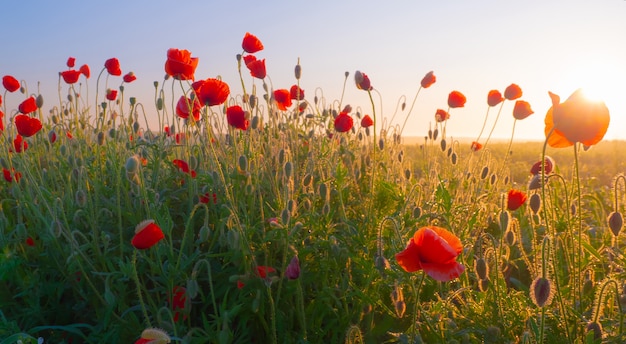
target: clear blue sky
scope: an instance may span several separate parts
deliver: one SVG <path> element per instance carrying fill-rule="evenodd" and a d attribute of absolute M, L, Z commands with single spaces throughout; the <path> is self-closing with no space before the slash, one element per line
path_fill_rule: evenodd
<path fill-rule="evenodd" d="M 626 139 L 626 43 L 626 0 L 522 1 L 479 0 L 413 1 L 201 1 L 193 0 L 181 2 L 153 0 L 117 1 L 41 1 L 23 0 L 4 3 L 0 19 L 3 28 L 0 75 L 10 74 L 26 82 L 33 93 L 39 80 L 46 102 L 45 109 L 57 102 L 57 76 L 69 56 L 77 58 L 77 67 L 85 63 L 91 66 L 90 100 L 94 101 L 96 77 L 107 58 L 118 57 L 123 72 L 133 71 L 138 79 L 126 87 L 126 96 L 134 96 L 153 110 L 153 82 L 163 80 L 167 48 L 188 49 L 200 59 L 195 78 L 202 79 L 219 75 L 230 85 L 232 94 L 241 94 L 234 55 L 241 52 L 241 41 L 247 30 L 259 37 L 266 48 L 256 56 L 267 59 L 267 70 L 275 88 L 288 88 L 294 83 L 293 70 L 299 56 L 303 70 L 301 85 L 310 101 L 315 88 L 320 87 L 329 101 L 340 98 L 345 71 L 351 73 L 344 101 L 366 113 L 371 113 L 367 94 L 354 88 L 353 71 L 360 70 L 369 76 L 373 85 L 382 95 L 384 116 L 390 119 L 399 98 L 406 94 L 408 107 L 424 74 L 433 69 L 438 79 L 434 86 L 421 92 L 405 131 L 406 136 L 425 136 L 437 108 L 447 109 L 447 94 L 454 89 L 463 92 L 468 100 L 465 108 L 452 110 L 447 132 L 454 137 L 474 137 L 479 133 L 487 109 L 486 96 L 490 89 L 502 90 L 512 82 L 520 85 L 535 114 L 517 124 L 515 137 L 521 139 L 543 139 L 543 120 L 550 103 L 548 90 L 558 94 L 564 99 L 579 87 L 594 89 L 601 93 L 611 113 L 611 123 L 605 139 Z M 511 137 L 513 103 L 506 103 L 494 136 L 502 138 Z M 17 108 L 18 95 L 11 94 L 5 100 L 9 108 Z M 122 78 L 109 79 L 109 87 L 117 87 Z M 404 114 L 398 114 L 395 123 L 404 121 Z M 246 70 L 246 83 L 252 83 Z M 496 112 L 490 111 L 490 123 Z"/>

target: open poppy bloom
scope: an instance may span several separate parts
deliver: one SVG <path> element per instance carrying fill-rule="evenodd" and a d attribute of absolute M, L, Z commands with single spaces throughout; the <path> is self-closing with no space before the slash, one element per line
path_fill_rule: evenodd
<path fill-rule="evenodd" d="M 483 145 L 478 142 L 474 141 L 471 143 L 471 147 L 470 147 L 473 152 L 480 151 L 478 150 L 482 149 Z"/>
<path fill-rule="evenodd" d="M 7 168 L 2 168 L 3 176 L 6 181 L 10 183 L 14 180 L 18 183 L 22 176 L 21 172 L 17 172 L 16 173 L 15 168 L 11 168 L 11 170 L 5 169 Z"/>
<path fill-rule="evenodd" d="M 281 110 L 285 111 L 289 107 L 292 105 L 290 91 L 285 89 L 278 89 L 273 92 L 273 97 L 278 108 Z"/>
<path fill-rule="evenodd" d="M 251 76 L 260 79 L 264 79 L 267 75 L 266 71 L 265 60 L 266 59 L 260 60 L 253 59 L 255 60 L 248 62 L 250 63 L 246 63 L 246 65 L 250 72 Z"/>
<path fill-rule="evenodd" d="M 74 70 L 68 70 L 60 73 L 60 74 L 64 81 L 68 84 L 73 84 L 77 82 L 79 78 L 82 73 L 80 71 Z"/>
<path fill-rule="evenodd" d="M 256 270 L 257 274 L 260 278 L 267 278 L 268 275 L 272 273 L 275 273 L 276 271 L 273 267 L 267 266 L 257 266 Z"/>
<path fill-rule="evenodd" d="M 107 89 L 106 94 L 106 99 L 110 101 L 115 101 L 117 96 L 117 90 Z"/>
<path fill-rule="evenodd" d="M 218 79 L 213 78 L 209 78 L 205 80 L 200 80 L 193 83 L 192 87 L 194 90 L 202 105 L 207 106 L 220 105 L 224 103 L 227 99 L 230 93 L 230 90 L 228 84 Z"/>
<path fill-rule="evenodd" d="M 186 288 L 179 286 L 175 286 L 172 291 L 172 295 L 170 303 L 171 303 L 171 307 L 174 312 L 174 322 L 178 322 L 180 318 L 180 313 L 185 310 L 185 305 L 187 297 L 186 294 Z M 183 319 L 187 318 L 187 314 L 184 314 Z"/>
<path fill-rule="evenodd" d="M 435 76 L 433 71 L 430 71 L 424 76 L 420 83 L 422 88 L 428 88 L 436 82 L 436 76 Z"/>
<path fill-rule="evenodd" d="M 147 328 L 142 332 L 141 337 L 133 344 L 165 344 L 171 342 L 171 338 L 167 335 L 167 333 L 160 329 L 154 328 Z"/>
<path fill-rule="evenodd" d="M 41 121 L 37 118 L 31 117 L 27 115 L 23 114 L 19 114 L 14 117 L 14 122 L 18 132 L 21 136 L 25 137 L 29 137 L 35 135 L 38 131 L 42 129 L 42 125 Z"/>
<path fill-rule="evenodd" d="M 23 114 L 28 114 L 37 110 L 37 105 L 35 97 L 31 96 L 18 105 L 18 110 Z"/>
<path fill-rule="evenodd" d="M 132 71 L 123 76 L 123 81 L 127 83 L 128 83 L 132 82 L 136 80 L 136 76 L 135 75 Z"/>
<path fill-rule="evenodd" d="M 450 118 L 450 116 L 448 112 L 442 109 L 437 109 L 435 114 L 435 118 L 436 122 L 443 122 Z"/>
<path fill-rule="evenodd" d="M 14 140 L 13 139 L 13 144 L 15 151 L 15 152 L 20 153 L 28 149 L 28 142 L 24 141 L 22 135 L 18 134 Z"/>
<path fill-rule="evenodd" d="M 350 131 L 353 125 L 353 120 L 351 116 L 345 111 L 341 111 L 334 120 L 334 127 L 337 132 L 345 132 Z"/>
<path fill-rule="evenodd" d="M 398 264 L 407 272 L 415 272 L 423 269 L 430 277 L 438 281 L 446 282 L 459 277 L 464 270 L 464 266 L 456 261 L 457 256 L 460 254 L 463 248 L 460 239 L 446 229 L 435 226 L 430 226 L 418 229 L 410 240 L 405 250 L 395 255 Z"/>
<path fill-rule="evenodd" d="M 489 90 L 487 101 L 489 106 L 492 107 L 497 105 L 501 103 L 504 99 L 501 93 L 497 90 L 491 90 L 490 92 Z"/>
<path fill-rule="evenodd" d="M 531 105 L 527 102 L 522 100 L 517 100 L 514 107 L 513 113 L 513 117 L 518 120 L 521 120 L 526 118 L 535 112 L 531 109 Z"/>
<path fill-rule="evenodd" d="M 251 54 L 263 50 L 264 47 L 260 40 L 255 36 L 251 34 L 247 31 L 242 42 L 242 47 L 244 51 Z"/>
<path fill-rule="evenodd" d="M 159 226 L 151 219 L 140 222 L 137 226 L 136 225 L 135 234 L 131 241 L 131 243 L 135 248 L 140 249 L 147 249 L 153 246 L 157 243 L 164 238 L 164 234 Z"/>
<path fill-rule="evenodd" d="M 300 101 L 304 100 L 304 90 L 303 90 L 299 87 L 297 85 L 293 85 L 290 89 L 290 96 L 292 100 L 300 100 Z"/>
<path fill-rule="evenodd" d="M 507 209 L 512 211 L 516 210 L 520 207 L 525 203 L 527 199 L 527 195 L 522 191 L 514 189 L 512 189 L 508 191 L 507 198 Z"/>
<path fill-rule="evenodd" d="M 73 68 L 75 65 L 75 61 L 76 61 L 75 57 L 69 57 L 66 63 L 66 64 L 68 68 Z"/>
<path fill-rule="evenodd" d="M 191 112 L 194 120 L 199 121 L 200 117 L 201 104 L 198 98 L 190 99 L 182 95 L 177 103 L 176 110 L 176 114 L 181 118 L 185 119 L 189 118 L 190 108 L 192 106 Z"/>
<path fill-rule="evenodd" d="M 196 172 L 195 170 L 191 170 L 187 162 L 183 160 L 178 159 L 174 159 L 173 161 L 174 165 L 178 167 L 179 170 L 190 175 L 193 178 L 197 177 L 196 176 Z"/>
<path fill-rule="evenodd" d="M 111 58 L 107 60 L 106 60 L 104 65 L 110 75 L 116 76 L 120 76 L 122 73 L 119 60 L 116 58 Z"/>
<path fill-rule="evenodd" d="M 86 78 L 90 78 L 90 69 L 88 65 L 86 63 L 79 68 L 79 70 Z"/>
<path fill-rule="evenodd" d="M 357 88 L 363 90 L 370 91 L 374 88 L 371 86 L 371 82 L 369 78 L 366 74 L 361 72 L 357 70 L 355 73 L 355 81 Z"/>
<path fill-rule="evenodd" d="M 10 75 L 7 75 L 3 77 L 2 81 L 3 85 L 7 91 L 12 93 L 13 92 L 17 91 L 20 87 L 20 82 L 14 77 Z"/>
<path fill-rule="evenodd" d="M 579 142 L 587 146 L 595 145 L 602 140 L 608 128 L 610 120 L 609 112 L 604 102 L 598 101 L 592 101 L 584 97 L 582 89 L 578 89 L 564 102 L 560 104 L 560 96 L 549 92 L 552 102 L 552 106 L 548 111 L 545 118 L 545 132 L 548 143 L 551 147 L 560 148 L 571 146 L 575 143 Z"/>
<path fill-rule="evenodd" d="M 368 115 L 365 115 L 361 120 L 361 127 L 367 128 L 368 127 L 372 126 L 374 123 L 373 119 Z"/>
<path fill-rule="evenodd" d="M 457 91 L 453 91 L 449 94 L 448 99 L 448 106 L 451 108 L 465 107 L 464 106 L 466 102 L 466 98 L 461 92 Z"/>
<path fill-rule="evenodd" d="M 170 48 L 167 52 L 167 60 L 165 64 L 165 70 L 167 74 L 178 80 L 194 80 L 194 74 L 199 61 L 197 57 L 191 57 L 191 53 L 187 50 L 181 50 L 174 48 Z"/>
<path fill-rule="evenodd" d="M 507 100 L 515 100 L 521 97 L 522 95 L 522 91 L 520 87 L 516 84 L 511 84 L 505 89 L 504 96 Z"/>
<path fill-rule="evenodd" d="M 235 106 L 228 107 L 226 111 L 227 121 L 229 125 L 235 128 L 243 130 L 247 130 L 249 125 L 249 121 L 246 117 L 245 111 L 238 105 L 233 105 Z"/>
<path fill-rule="evenodd" d="M 552 173 L 552 172 L 554 168 L 555 164 L 554 160 L 550 157 L 549 156 L 545 156 L 544 165 L 544 171 L 546 175 Z M 541 161 L 537 161 L 531 168 L 530 173 L 534 175 L 537 175 L 541 173 Z"/>

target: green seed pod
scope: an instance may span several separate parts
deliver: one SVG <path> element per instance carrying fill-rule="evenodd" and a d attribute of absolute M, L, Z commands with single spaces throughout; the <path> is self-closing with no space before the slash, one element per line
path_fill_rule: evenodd
<path fill-rule="evenodd" d="M 130 105 L 134 106 L 136 103 L 136 98 L 134 97 L 130 97 L 129 100 Z"/>
<path fill-rule="evenodd" d="M 293 171 L 293 165 L 290 160 L 284 163 L 283 170 L 285 177 L 285 178 L 290 179 L 292 175 Z"/>
<path fill-rule="evenodd" d="M 245 155 L 240 155 L 238 159 L 238 167 L 240 172 L 243 173 L 247 172 L 248 168 L 248 161 Z"/>
<path fill-rule="evenodd" d="M 157 97 L 156 106 L 157 110 L 160 111 L 163 109 L 163 100 L 160 96 L 158 99 Z"/>

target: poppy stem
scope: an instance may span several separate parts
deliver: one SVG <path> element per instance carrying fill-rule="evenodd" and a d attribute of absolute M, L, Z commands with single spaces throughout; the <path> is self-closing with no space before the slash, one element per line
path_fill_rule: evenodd
<path fill-rule="evenodd" d="M 137 249 L 133 253 L 132 263 L 133 271 L 133 279 L 135 283 L 138 299 L 147 327 L 151 328 L 152 327 L 142 295 L 141 289 L 141 285 L 140 283 L 136 266 L 137 262 Z"/>
<path fill-rule="evenodd" d="M 578 143 L 573 144 L 574 150 L 575 166 L 574 164 L 577 193 L 577 203 L 578 231 L 577 236 L 578 244 L 577 255 L 579 260 L 577 265 L 578 271 L 574 270 L 576 275 L 575 281 L 574 304 L 577 304 L 578 311 L 582 312 L 581 306 L 580 302 L 577 302 L 576 296 L 576 291 L 578 294 L 578 300 L 582 302 L 582 290 L 580 281 L 582 277 L 582 258 L 584 253 L 582 249 L 582 232 L 583 230 L 582 217 L 580 213 L 582 210 L 582 197 L 579 170 Z"/>
<path fill-rule="evenodd" d="M 417 92 L 410 107 L 406 117 L 400 131 L 400 135 L 402 135 L 403 131 L 413 109 L 416 102 L 418 96 L 420 92 L 423 87 L 421 85 Z"/>
<path fill-rule="evenodd" d="M 490 139 L 495 128 L 501 113 L 504 104 L 504 100 L 501 104 L 499 109 L 492 127 L 490 132 L 484 144 L 483 145 L 483 149 L 486 148 L 487 145 Z"/>

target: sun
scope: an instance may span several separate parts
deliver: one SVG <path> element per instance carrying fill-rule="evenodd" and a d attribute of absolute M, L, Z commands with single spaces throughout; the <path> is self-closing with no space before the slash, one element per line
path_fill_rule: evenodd
<path fill-rule="evenodd" d="M 586 98 L 591 101 L 608 101 L 617 96 L 618 92 L 621 88 L 620 84 L 621 76 L 625 73 L 624 67 L 605 56 L 582 55 L 573 59 L 567 64 L 561 85 L 563 88 L 575 90 L 581 88 Z"/>

